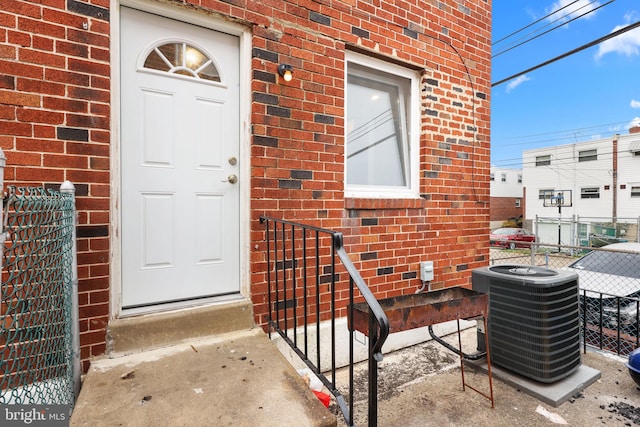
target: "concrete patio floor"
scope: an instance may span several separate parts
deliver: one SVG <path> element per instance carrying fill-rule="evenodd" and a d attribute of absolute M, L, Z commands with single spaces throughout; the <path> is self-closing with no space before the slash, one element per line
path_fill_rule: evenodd
<path fill-rule="evenodd" d="M 285 359 L 260 328 L 217 335 L 213 337 L 187 340 L 179 344 L 112 358 L 105 358 L 94 361 L 83 382 L 82 389 L 71 419 L 71 426 L 101 427 L 106 426 L 235 426 L 244 427 L 263 426 L 270 427 L 291 426 L 330 427 L 336 425 L 336 419 L 315 396 L 296 371 Z"/>
<path fill-rule="evenodd" d="M 463 392 L 459 360 L 457 356 L 437 343 L 431 341 L 388 354 L 380 365 L 378 426 L 385 427 L 406 426 L 425 427 L 429 426 L 472 427 L 482 426 L 503 427 L 539 427 L 556 425 L 585 426 L 627 426 L 640 425 L 640 391 L 624 365 L 626 358 L 600 352 L 590 351 L 582 355 L 582 365 L 601 372 L 601 377 L 565 402 L 555 407 L 499 379 L 495 372 L 493 377 L 494 409 L 488 399 L 468 388 Z M 476 388 L 488 394 L 489 390 L 487 373 L 465 364 L 465 380 Z M 366 425 L 366 395 L 356 395 L 362 410 L 355 410 L 356 425 Z M 472 353 L 475 342 L 475 328 L 463 330 L 462 341 L 466 352 Z M 365 366 L 359 365 L 355 375 L 356 382 L 362 382 L 360 388 L 366 391 Z M 339 375 L 340 381 L 345 381 L 346 371 L 342 370 Z M 456 344 L 457 337 L 448 336 L 446 340 Z M 343 419 L 338 416 L 338 425 L 346 425 Z"/>
<path fill-rule="evenodd" d="M 85 380 L 80 398 L 72 418 L 71 426 L 318 426 L 347 425 L 333 404 L 327 411 L 310 391 L 298 375 L 260 329 L 183 342 L 179 345 L 112 359 L 96 360 Z M 494 376 L 493 387 L 496 406 L 492 408 L 489 400 L 470 389 L 462 390 L 460 367 L 457 355 L 432 341 L 386 354 L 380 365 L 378 426 L 533 426 L 569 425 L 574 426 L 640 426 L 640 392 L 624 366 L 625 358 L 594 352 L 583 354 L 583 365 L 601 372 L 601 378 L 555 408 Z M 366 426 L 366 362 L 356 366 L 355 423 L 360 426 Z M 467 366 L 465 370 L 467 383 L 488 393 L 488 377 L 482 370 Z M 463 347 L 474 347 L 475 329 L 470 328 L 462 332 Z M 347 377 L 347 369 L 337 371 L 336 382 L 343 388 Z M 457 336 L 447 336 L 452 343 L 457 341 Z"/>

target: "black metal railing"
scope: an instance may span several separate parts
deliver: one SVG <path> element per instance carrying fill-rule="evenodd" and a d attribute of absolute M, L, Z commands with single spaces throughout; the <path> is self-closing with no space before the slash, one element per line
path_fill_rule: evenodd
<path fill-rule="evenodd" d="M 269 333 L 276 331 L 331 392 L 348 426 L 354 426 L 354 366 L 356 362 L 354 355 L 355 331 L 350 326 L 347 331 L 349 344 L 347 364 L 348 376 L 347 390 L 340 390 L 336 379 L 337 365 L 336 360 L 338 332 L 336 326 L 336 319 L 346 317 L 352 320 L 354 302 L 365 301 L 369 308 L 368 381 L 368 402 L 367 417 L 369 426 L 377 426 L 377 408 L 378 364 L 382 359 L 382 347 L 389 333 L 389 322 L 382 308 L 350 259 L 344 247 L 343 236 L 340 232 L 268 217 L 261 217 L 260 221 L 265 227 L 266 243 L 268 323 L 270 328 Z M 321 330 L 322 322 L 330 324 L 328 335 Z"/>
<path fill-rule="evenodd" d="M 634 350 L 640 346 L 640 336 L 638 328 L 640 321 L 640 300 L 636 297 L 626 297 L 600 292 L 595 292 L 585 289 L 581 289 L 580 294 L 583 340 L 584 351 L 587 352 L 587 346 L 595 347 L 602 350 L 623 356 L 627 356 Z"/>

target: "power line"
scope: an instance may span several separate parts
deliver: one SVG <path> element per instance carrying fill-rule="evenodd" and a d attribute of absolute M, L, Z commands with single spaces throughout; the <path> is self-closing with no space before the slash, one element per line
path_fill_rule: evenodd
<path fill-rule="evenodd" d="M 522 158 L 516 159 L 516 158 L 504 160 L 496 163 L 492 162 L 492 166 L 499 168 L 508 168 L 508 166 L 520 166 L 520 168 L 536 164 L 535 155 L 531 161 L 524 162 Z M 551 166 L 567 165 L 574 164 L 576 159 L 575 155 L 568 153 L 559 157 L 553 157 Z M 597 156 L 599 160 L 604 160 L 613 159 L 613 151 L 608 151 L 598 150 Z M 618 150 L 618 160 L 633 156 L 628 152 Z M 557 147 L 547 147 L 550 152 L 558 152 Z M 590 169 L 593 171 L 603 170 L 605 169 Z M 504 164 L 505 161 L 513 161 L 513 163 L 508 163 Z"/>
<path fill-rule="evenodd" d="M 611 0 L 606 3 L 595 8 L 591 9 L 584 13 L 558 25 L 546 31 L 536 35 L 522 42 L 512 46 L 492 56 L 494 58 L 510 51 L 525 44 L 553 31 L 567 24 L 583 17 L 598 10 L 599 9 L 610 4 L 616 0 Z M 559 18 L 552 22 L 553 23 L 558 21 L 581 9 L 590 5 L 595 2 L 595 0 Z"/>
<path fill-rule="evenodd" d="M 574 0 L 574 1 L 548 14 L 529 24 L 519 29 L 496 41 L 492 43 L 492 47 L 493 46 L 520 32 L 521 32 L 530 27 L 544 20 L 566 8 L 581 0 Z"/>
<path fill-rule="evenodd" d="M 534 147 L 539 144 L 546 144 L 555 142 L 558 145 L 564 145 L 566 140 L 575 140 L 577 132 L 581 134 L 582 141 L 574 141 L 575 143 L 592 141 L 589 137 L 599 136 L 599 139 L 608 138 L 619 132 L 611 130 L 604 132 L 598 132 L 585 134 L 583 131 L 593 129 L 628 123 L 628 121 L 617 122 L 574 129 L 541 133 L 522 136 L 508 137 L 500 138 L 504 140 L 520 140 L 528 138 L 543 137 L 549 135 L 563 134 L 561 137 L 520 141 L 507 144 L 500 144 L 500 149 L 505 149 L 512 147 L 533 146 L 529 149 L 542 149 L 547 147 Z M 522 158 L 508 158 L 500 160 L 500 163 L 503 163 L 507 166 L 516 166 L 521 164 Z M 492 143 L 492 150 L 495 150 L 497 146 Z M 602 136 L 604 135 L 608 134 L 608 136 Z"/>
<path fill-rule="evenodd" d="M 640 26 L 640 21 L 637 21 L 607 35 L 565 53 L 535 66 L 520 72 L 499 81 L 491 84 L 492 88 L 520 76 L 543 67 L 577 53 L 605 41 L 616 37 Z"/>
<path fill-rule="evenodd" d="M 520 139 L 541 136 L 557 134 L 565 134 L 569 133 L 576 134 L 585 130 L 601 128 L 602 127 L 606 127 L 628 123 L 628 119 L 624 121 L 616 122 L 596 125 L 585 127 L 573 129 L 569 129 L 556 131 L 545 132 L 541 133 L 519 136 L 508 137 L 505 139 Z M 542 140 L 540 141 L 532 141 L 535 142 L 545 142 L 549 140 Z M 559 139 L 565 139 L 564 137 Z M 573 135 L 570 136 L 573 137 Z"/>
<path fill-rule="evenodd" d="M 540 144 L 550 145 L 548 143 L 564 144 L 568 140 L 575 142 L 583 142 L 589 139 L 594 139 L 594 137 L 607 137 L 601 135 L 606 134 L 610 134 L 612 135 L 620 132 L 612 131 L 607 132 L 583 133 L 581 131 L 579 136 L 582 141 L 577 141 L 577 133 L 573 135 L 566 135 L 553 138 L 531 140 L 514 142 L 502 145 L 501 146 L 502 148 L 520 146 L 527 145 L 534 146 Z"/>

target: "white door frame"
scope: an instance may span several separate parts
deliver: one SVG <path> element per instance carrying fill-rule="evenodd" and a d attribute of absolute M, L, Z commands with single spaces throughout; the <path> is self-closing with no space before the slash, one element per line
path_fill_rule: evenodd
<path fill-rule="evenodd" d="M 120 70 L 120 6 L 126 6 L 165 17 L 172 18 L 203 27 L 239 36 L 240 52 L 239 100 L 240 134 L 239 160 L 240 204 L 239 208 L 240 220 L 240 295 L 246 299 L 250 298 L 250 170 L 251 163 L 250 154 L 250 96 L 251 62 L 251 33 L 247 27 L 171 5 L 167 5 L 153 0 L 111 0 L 110 6 L 111 26 L 111 44 L 110 48 L 111 58 L 111 129 L 110 152 L 111 169 L 110 240 L 111 261 L 110 266 L 110 318 L 114 318 L 186 307 L 183 305 L 174 305 L 168 304 L 141 310 L 122 310 L 121 296 L 122 292 L 121 233 L 121 210 L 120 206 L 121 184 L 120 146 L 121 142 L 120 123 L 120 85 L 121 81 Z M 197 301 L 197 306 L 219 301 L 212 299 Z"/>

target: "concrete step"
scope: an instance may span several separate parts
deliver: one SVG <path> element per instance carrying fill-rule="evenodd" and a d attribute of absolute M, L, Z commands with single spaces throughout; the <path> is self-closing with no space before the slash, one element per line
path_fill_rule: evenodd
<path fill-rule="evenodd" d="M 336 416 L 326 409 L 262 329 L 254 327 L 252 308 L 249 299 L 204 307 L 119 319 L 110 323 L 108 330 L 108 352 L 103 358 L 92 361 L 89 371 L 84 377 L 80 394 L 71 418 L 71 426 L 227 426 L 311 426 L 315 427 L 336 426 Z"/>
<path fill-rule="evenodd" d="M 251 301 L 247 299 L 200 307 L 122 318 L 110 321 L 107 332 L 107 355 L 127 354 L 172 345 L 186 339 L 204 337 L 236 331 L 249 330 L 254 327 L 253 313 Z"/>

